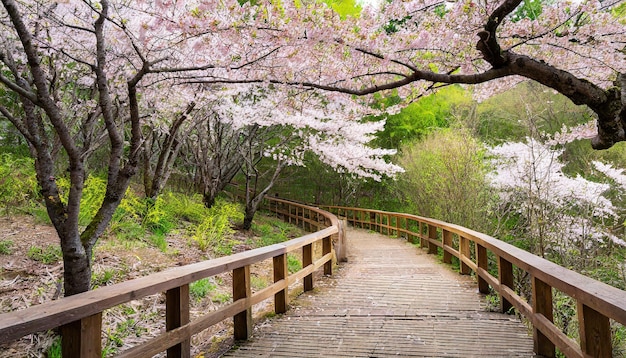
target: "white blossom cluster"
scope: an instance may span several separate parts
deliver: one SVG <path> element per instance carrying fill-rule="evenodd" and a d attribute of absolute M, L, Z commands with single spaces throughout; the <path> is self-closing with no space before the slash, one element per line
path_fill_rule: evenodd
<path fill-rule="evenodd" d="M 520 194 L 529 199 L 538 202 L 546 203 L 559 212 L 559 222 L 552 225 L 558 227 L 559 235 L 575 240 L 583 236 L 599 239 L 608 238 L 619 244 L 626 244 L 623 240 L 608 232 L 593 222 L 608 219 L 617 219 L 619 211 L 611 201 L 602 194 L 610 189 L 610 184 L 590 181 L 580 176 L 570 177 L 563 173 L 564 164 L 558 159 L 564 150 L 555 150 L 549 144 L 545 144 L 531 138 L 527 138 L 525 143 L 507 143 L 488 149 L 495 156 L 492 162 L 495 169 L 490 178 L 492 185 L 499 190 L 502 196 L 513 200 L 514 194 Z M 595 167 L 624 187 L 626 183 L 626 176 L 609 166 L 598 162 L 594 162 Z M 572 214 L 575 210 L 568 209 L 577 209 L 587 212 L 583 217 L 576 217 Z M 528 206 L 528 202 L 522 204 Z"/>

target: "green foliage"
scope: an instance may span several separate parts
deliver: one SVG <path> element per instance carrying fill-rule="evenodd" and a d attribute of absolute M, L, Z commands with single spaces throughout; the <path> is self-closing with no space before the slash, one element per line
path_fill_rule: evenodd
<path fill-rule="evenodd" d="M 414 212 L 423 216 L 435 218 L 479 230 L 484 229 L 486 223 L 484 219 L 489 209 L 491 200 L 490 190 L 485 178 L 487 170 L 484 160 L 484 148 L 466 131 L 441 130 L 433 133 L 421 141 L 417 141 L 403 148 L 399 163 L 407 170 L 399 178 L 397 185 L 399 190 Z"/>
<path fill-rule="evenodd" d="M 115 283 L 115 282 L 124 278 L 125 272 L 111 268 L 110 268 L 98 273 L 93 272 L 91 282 L 94 289 L 101 286 L 104 286 Z"/>
<path fill-rule="evenodd" d="M 9 255 L 12 253 L 13 241 L 9 240 L 1 240 L 0 243 L 0 254 L 5 255 Z"/>
<path fill-rule="evenodd" d="M 168 245 L 166 237 L 166 234 L 162 232 L 157 232 L 153 234 L 148 236 L 148 240 L 152 245 L 153 246 L 157 248 L 161 251 L 163 252 L 167 252 Z"/>
<path fill-rule="evenodd" d="M 349 16 L 354 17 L 358 17 L 362 9 L 360 5 L 354 0 L 324 0 L 322 1 L 332 8 L 335 12 L 339 14 L 342 19 L 344 19 Z"/>
<path fill-rule="evenodd" d="M 109 329 L 105 332 L 106 338 L 106 342 L 103 348 L 103 356 L 115 354 L 124 344 L 124 339 L 132 335 L 136 337 L 141 337 L 148 330 L 144 327 L 140 326 L 136 320 L 132 318 L 125 319 L 127 320 L 119 322 L 114 330 Z"/>
<path fill-rule="evenodd" d="M 119 217 L 116 221 L 112 221 L 111 225 L 109 229 L 110 233 L 120 240 L 123 241 L 137 240 L 141 239 L 146 236 L 146 230 L 141 224 L 130 217 L 125 218 Z"/>
<path fill-rule="evenodd" d="M 455 109 L 465 105 L 469 105 L 470 101 L 468 93 L 459 86 L 449 86 L 439 90 L 437 93 L 421 98 L 405 107 L 397 114 L 388 117 L 383 131 L 377 134 L 377 139 L 373 143 L 389 148 L 399 148 L 410 140 L 419 139 L 436 129 L 449 127 L 451 114 Z M 384 107 L 394 105 L 398 100 L 394 98 L 387 98 L 381 101 Z"/>
<path fill-rule="evenodd" d="M 61 261 L 62 257 L 62 252 L 60 246 L 56 245 L 50 245 L 42 249 L 41 247 L 31 246 L 26 255 L 31 259 L 41 262 L 45 264 L 52 264 Z"/>
<path fill-rule="evenodd" d="M 527 19 L 534 20 L 538 18 L 541 14 L 543 9 L 543 4 L 544 0 L 524 0 L 521 5 L 517 7 L 512 16 L 512 21 L 516 22 L 523 19 Z"/>
<path fill-rule="evenodd" d="M 200 250 L 205 251 L 210 248 L 217 253 L 224 255 L 228 255 L 232 253 L 232 249 L 228 244 L 229 241 L 226 236 L 231 234 L 235 231 L 230 227 L 230 223 L 227 216 L 218 214 L 208 215 L 205 218 L 202 223 L 196 226 L 195 232 L 192 238 L 197 243 Z"/>
<path fill-rule="evenodd" d="M 48 358 L 62 358 L 62 346 L 61 337 L 57 336 L 53 341 L 52 343 L 46 350 L 45 356 Z"/>
<path fill-rule="evenodd" d="M 290 273 L 294 273 L 300 271 L 302 268 L 302 263 L 295 255 L 289 254 L 287 256 L 287 260 L 288 272 Z"/>
<path fill-rule="evenodd" d="M 480 104 L 476 114 L 467 116 L 465 125 L 473 128 L 483 142 L 493 145 L 497 145 L 509 141 L 518 142 L 529 136 L 539 136 L 552 135 L 562 130 L 563 126 L 570 127 L 589 122 L 593 117 L 588 109 L 574 105 L 570 100 L 550 89 L 533 82 L 524 82 L 510 90 L 492 97 Z"/>
<path fill-rule="evenodd" d="M 167 195 L 161 195 L 154 201 L 153 205 L 149 206 L 148 210 L 143 220 L 142 225 L 147 229 L 158 234 L 167 234 L 171 229 L 175 227 L 174 219 L 174 215 L 169 204 Z"/>
<path fill-rule="evenodd" d="M 34 168 L 34 161 L 30 158 L 6 152 L 0 154 L 0 205 L 2 205 L 8 214 L 15 208 L 26 205 L 29 202 L 40 197 L 39 189 Z"/>
<path fill-rule="evenodd" d="M 252 288 L 259 290 L 264 288 L 268 286 L 268 282 L 265 278 L 254 275 L 251 275 L 250 279 L 251 281 L 250 283 Z"/>
<path fill-rule="evenodd" d="M 232 297 L 230 294 L 226 293 L 218 293 L 212 296 L 212 301 L 218 303 L 222 303 L 220 304 L 226 303 L 230 301 Z"/>
<path fill-rule="evenodd" d="M 79 225 L 87 226 L 96 214 L 102 204 L 106 190 L 106 180 L 96 176 L 89 175 L 84 183 L 83 192 L 80 203 Z M 70 180 L 65 177 L 57 179 L 57 183 L 60 193 L 62 201 L 66 204 L 68 199 L 71 185 Z"/>
<path fill-rule="evenodd" d="M 203 278 L 190 284 L 190 293 L 191 297 L 198 301 L 202 300 L 204 298 L 211 292 L 215 290 L 217 286 L 210 281 L 209 278 Z"/>
<path fill-rule="evenodd" d="M 251 230 L 253 237 L 249 238 L 246 243 L 252 247 L 261 247 L 283 242 L 302 235 L 302 230 L 279 219 L 274 217 L 258 217 L 253 224 Z"/>
<path fill-rule="evenodd" d="M 612 8 L 611 12 L 622 24 L 626 24 L 626 3 L 623 3 L 619 5 Z"/>

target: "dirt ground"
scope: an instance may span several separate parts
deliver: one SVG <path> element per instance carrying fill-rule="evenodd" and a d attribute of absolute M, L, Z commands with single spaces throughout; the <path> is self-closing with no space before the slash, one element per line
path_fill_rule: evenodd
<path fill-rule="evenodd" d="M 45 252 L 46 247 L 59 246 L 59 239 L 53 227 L 38 223 L 30 216 L 0 217 L 0 243 L 9 243 L 10 254 L 0 254 L 0 313 L 15 311 L 62 297 L 62 284 L 63 266 L 61 261 L 42 262 L 29 257 L 29 251 Z M 97 285 L 108 285 L 146 275 L 176 266 L 184 265 L 211 258 L 193 245 L 184 233 L 175 232 L 167 237 L 168 251 L 163 252 L 143 242 L 121 242 L 115 238 L 105 237 L 100 240 L 94 252 L 93 276 Z M 164 293 L 143 298 L 105 311 L 103 318 L 103 350 L 108 356 L 117 353 L 161 332 L 164 326 Z M 195 336 L 192 342 L 194 357 L 216 357 L 231 346 L 232 329 L 230 321 L 226 320 Z M 57 338 L 56 332 L 49 331 L 33 334 L 7 345 L 0 346 L 0 357 L 45 357 L 48 349 Z M 202 299 L 192 299 L 191 317 L 216 309 L 230 298 L 230 273 L 209 278 L 214 288 L 209 295 Z M 258 290 L 271 279 L 271 260 L 252 268 L 253 285 L 257 282 Z M 256 316 L 261 318 L 268 309 L 268 303 L 255 308 Z M 244 244 L 246 237 L 241 237 L 241 245 L 236 246 L 236 250 L 241 251 L 249 248 Z"/>

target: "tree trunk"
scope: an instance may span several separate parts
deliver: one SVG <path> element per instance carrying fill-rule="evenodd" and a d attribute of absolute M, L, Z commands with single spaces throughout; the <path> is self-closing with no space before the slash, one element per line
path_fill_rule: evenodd
<path fill-rule="evenodd" d="M 69 296 L 90 290 L 91 280 L 91 267 L 92 247 L 84 248 L 80 241 L 80 237 L 61 237 L 61 245 L 63 254 L 64 272 L 64 295 Z"/>
<path fill-rule="evenodd" d="M 246 176 L 246 205 L 244 217 L 243 228 L 244 230 L 248 230 L 251 228 L 254 216 L 256 212 L 259 208 L 263 200 L 265 195 L 269 192 L 274 185 L 282 169 L 286 166 L 286 162 L 279 161 L 273 175 L 271 179 L 267 185 L 259 194 L 253 195 L 255 193 L 250 193 L 249 186 L 251 178 L 250 176 Z"/>

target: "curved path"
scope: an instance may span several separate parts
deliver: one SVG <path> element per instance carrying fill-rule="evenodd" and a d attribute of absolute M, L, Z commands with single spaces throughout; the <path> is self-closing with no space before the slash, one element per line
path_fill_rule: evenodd
<path fill-rule="evenodd" d="M 256 328 L 251 339 L 224 355 L 233 357 L 534 357 L 531 333 L 516 317 L 487 311 L 484 296 L 480 295 L 471 277 L 458 275 L 422 250 L 404 241 L 359 229 L 348 229 L 348 263 L 343 264 L 332 277 L 319 281 L 316 290 L 304 294 L 292 302 L 290 310 L 282 317 L 273 319 Z"/>

